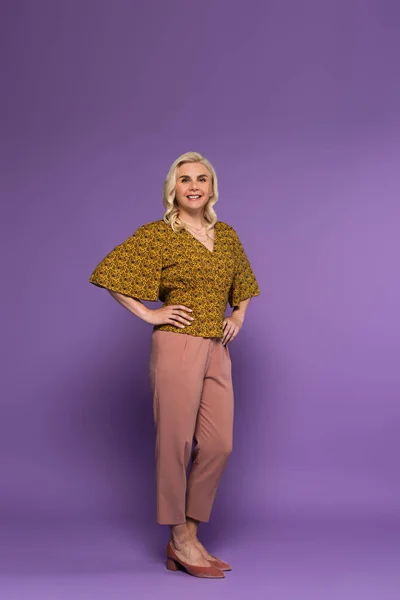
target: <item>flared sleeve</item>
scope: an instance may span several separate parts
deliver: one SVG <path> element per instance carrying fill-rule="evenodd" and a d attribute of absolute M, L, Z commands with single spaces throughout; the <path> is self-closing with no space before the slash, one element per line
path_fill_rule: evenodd
<path fill-rule="evenodd" d="M 260 294 L 259 286 L 255 276 L 242 244 L 237 234 L 232 228 L 235 264 L 234 269 L 234 276 L 229 293 L 228 301 L 232 308 L 238 306 L 240 302 Z"/>
<path fill-rule="evenodd" d="M 147 225 L 143 225 L 131 236 L 108 253 L 95 269 L 89 279 L 90 283 L 125 295 L 134 298 L 151 301 L 158 301 L 162 264 L 162 247 L 155 238 L 156 234 L 152 228 Z"/>

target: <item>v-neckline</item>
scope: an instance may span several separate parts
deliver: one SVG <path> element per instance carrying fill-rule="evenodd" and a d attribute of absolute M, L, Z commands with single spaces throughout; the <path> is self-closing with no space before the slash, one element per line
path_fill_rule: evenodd
<path fill-rule="evenodd" d="M 214 254 L 215 253 L 217 237 L 217 223 L 215 223 L 214 226 L 214 240 L 213 249 L 211 250 L 205 246 L 205 244 L 199 240 L 185 227 L 184 229 L 188 234 L 192 238 L 202 246 L 203 246 L 206 251 L 210 254 Z"/>

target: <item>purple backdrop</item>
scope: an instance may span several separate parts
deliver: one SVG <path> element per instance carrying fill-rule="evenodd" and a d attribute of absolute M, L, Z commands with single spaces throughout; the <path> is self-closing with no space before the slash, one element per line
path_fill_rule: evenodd
<path fill-rule="evenodd" d="M 392 0 L 317 0 L 169 2 L 4 0 L 1 4 L 2 91 L 1 98 L 1 178 L 3 247 L 2 339 L 3 345 L 0 518 L 6 542 L 2 556 L 8 598 L 65 597 L 41 578 L 16 579 L 18 569 L 69 576 L 88 565 L 88 572 L 124 571 L 123 578 L 88 584 L 84 598 L 131 597 L 132 585 L 164 585 L 164 580 L 187 592 L 200 582 L 165 572 L 160 564 L 168 530 L 155 525 L 154 429 L 147 369 L 151 327 L 126 312 L 105 291 L 89 286 L 88 277 L 101 258 L 142 224 L 162 217 L 162 181 L 172 161 L 181 153 L 196 149 L 210 159 L 217 171 L 221 188 L 216 214 L 237 229 L 261 286 L 261 296 L 251 301 L 243 330 L 231 346 L 236 402 L 234 451 L 218 492 L 210 524 L 201 530 L 204 540 L 236 565 L 224 590 L 241 598 L 247 585 L 263 586 L 278 598 L 353 598 L 357 584 L 368 581 L 361 595 L 373 598 L 382 582 L 377 558 L 394 556 L 400 504 L 399 460 L 400 374 L 399 277 L 400 27 L 400 6 Z M 339 532 L 372 530 L 369 555 L 356 554 L 340 541 L 337 551 L 323 545 Z M 83 580 L 69 579 L 67 598 L 79 595 Z M 399 579 L 391 572 L 383 599 L 391 598 Z M 304 545 L 321 531 L 320 547 Z M 328 570 L 333 553 L 336 567 Z"/>

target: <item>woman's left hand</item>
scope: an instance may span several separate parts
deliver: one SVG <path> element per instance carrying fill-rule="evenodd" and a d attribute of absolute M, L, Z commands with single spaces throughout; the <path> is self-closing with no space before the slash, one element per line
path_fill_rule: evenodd
<path fill-rule="evenodd" d="M 235 339 L 239 332 L 243 323 L 243 319 L 237 315 L 232 315 L 225 318 L 223 322 L 223 333 L 222 344 L 226 345 Z"/>

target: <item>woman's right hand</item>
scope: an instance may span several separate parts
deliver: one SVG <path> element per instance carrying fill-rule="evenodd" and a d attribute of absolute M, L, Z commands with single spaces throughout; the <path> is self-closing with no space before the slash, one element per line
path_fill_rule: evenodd
<path fill-rule="evenodd" d="M 146 315 L 145 321 L 153 325 L 162 325 L 166 324 L 175 326 L 183 329 L 186 325 L 190 325 L 193 320 L 193 316 L 186 314 L 193 311 L 189 308 L 182 305 L 169 305 L 164 307 L 152 310 L 151 308 Z"/>

